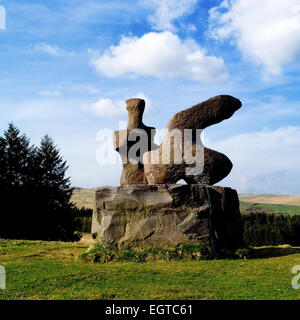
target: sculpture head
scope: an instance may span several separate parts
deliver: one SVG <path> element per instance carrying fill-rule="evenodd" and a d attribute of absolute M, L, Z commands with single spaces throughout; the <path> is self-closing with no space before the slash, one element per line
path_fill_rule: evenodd
<path fill-rule="evenodd" d="M 132 98 L 134 99 L 130 99 L 126 100 L 126 108 L 128 112 L 129 116 L 129 119 L 128 128 L 138 128 L 142 125 L 142 121 L 143 115 L 145 108 L 145 101 L 142 99 L 136 98 Z"/>
<path fill-rule="evenodd" d="M 240 100 L 234 97 L 227 95 L 222 95 L 213 98 L 215 109 L 215 113 L 223 114 L 223 116 L 224 120 L 229 118 L 238 110 L 242 107 L 242 104 Z"/>

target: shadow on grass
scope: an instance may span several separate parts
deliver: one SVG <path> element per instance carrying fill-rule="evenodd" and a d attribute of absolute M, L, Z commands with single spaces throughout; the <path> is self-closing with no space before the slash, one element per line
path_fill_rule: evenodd
<path fill-rule="evenodd" d="M 300 247 L 292 247 L 288 245 L 281 245 L 283 246 L 269 247 L 258 247 L 253 250 L 251 258 L 256 259 L 263 259 L 268 258 L 285 256 L 295 254 L 300 254 Z"/>

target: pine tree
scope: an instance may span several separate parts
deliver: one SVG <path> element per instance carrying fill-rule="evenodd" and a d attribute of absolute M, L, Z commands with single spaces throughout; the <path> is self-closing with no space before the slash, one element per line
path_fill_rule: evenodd
<path fill-rule="evenodd" d="M 30 141 L 25 135 L 21 135 L 19 129 L 12 123 L 10 123 L 7 130 L 4 133 L 4 141 L 5 147 L 4 152 L 4 156 L 6 176 L 7 183 L 11 186 L 17 186 L 21 187 L 28 181 L 30 174 L 30 161 L 34 152 L 34 147 L 30 145 Z"/>
<path fill-rule="evenodd" d="M 60 152 L 55 145 L 53 140 L 47 135 L 43 137 L 43 138 L 37 152 L 36 164 L 38 175 L 36 179 L 36 183 L 38 187 L 39 201 L 38 200 L 40 214 L 45 214 L 47 217 L 47 227 L 44 235 L 47 235 L 47 239 L 52 240 L 73 240 L 75 236 L 74 233 L 75 217 L 74 204 L 70 202 L 73 191 L 69 177 L 65 177 L 68 167 L 60 154 Z"/>
<path fill-rule="evenodd" d="M 1 136 L 0 139 L 0 194 L 1 199 L 0 220 L 0 238 L 6 236 L 8 230 L 6 230 L 8 217 L 7 208 L 7 192 L 8 186 L 6 176 L 6 161 L 5 156 L 6 142 Z"/>
<path fill-rule="evenodd" d="M 4 140 L 1 136 L 0 139 L 0 192 L 2 196 L 5 194 L 6 178 L 6 161 L 5 157 L 6 143 L 5 138 Z"/>
<path fill-rule="evenodd" d="M 0 139 L 0 189 L 1 199 L 0 222 L 0 237 L 7 238 L 42 240 L 54 240 L 73 241 L 79 239 L 74 233 L 76 226 L 74 221 L 76 213 L 73 205 L 70 201 L 73 190 L 70 183 L 70 178 L 65 177 L 67 167 L 53 141 L 50 137 L 46 136 L 42 139 L 39 149 L 30 145 L 30 141 L 25 135 L 21 135 L 19 129 L 11 123 L 8 128 L 4 133 L 4 137 Z"/>
<path fill-rule="evenodd" d="M 63 207 L 69 204 L 73 191 L 73 188 L 71 188 L 70 177 L 65 177 L 68 166 L 66 166 L 66 161 L 63 161 L 62 157 L 60 156 L 60 152 L 54 144 L 54 141 L 47 135 L 45 135 L 42 140 L 40 146 L 38 150 L 37 156 L 39 168 L 39 183 L 44 191 L 51 195 L 48 200 L 50 205 L 54 207 Z"/>
<path fill-rule="evenodd" d="M 24 212 L 30 191 L 28 183 L 30 175 L 30 165 L 34 149 L 30 144 L 30 140 L 25 135 L 21 135 L 19 129 L 12 123 L 10 123 L 7 130 L 4 132 L 4 136 L 0 142 L 0 158 L 1 167 L 0 171 L 1 187 L 1 217 L 0 236 L 13 237 L 22 237 L 26 231 L 26 223 L 28 218 Z"/>

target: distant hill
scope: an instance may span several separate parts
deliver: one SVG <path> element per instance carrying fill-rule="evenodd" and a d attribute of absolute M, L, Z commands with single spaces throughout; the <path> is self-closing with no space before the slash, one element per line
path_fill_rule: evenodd
<path fill-rule="evenodd" d="M 239 194 L 241 212 L 245 212 L 248 208 L 254 209 L 254 211 L 265 210 L 276 213 L 284 213 L 292 215 L 296 214 L 300 214 L 300 196 L 287 196 L 271 194 Z M 93 208 L 94 200 L 94 196 L 96 188 L 89 189 L 81 188 L 75 188 L 72 199 L 73 202 L 79 207 Z"/>
<path fill-rule="evenodd" d="M 275 204 L 282 204 L 289 205 L 300 206 L 300 195 L 294 196 L 290 196 L 271 194 L 240 194 L 238 198 L 242 201 L 253 203 Z"/>
<path fill-rule="evenodd" d="M 96 188 L 89 189 L 85 188 L 75 188 L 73 193 L 72 200 L 76 205 L 78 207 L 80 207 L 93 208 L 94 200 L 94 196 Z"/>
<path fill-rule="evenodd" d="M 240 209 L 242 213 L 250 212 L 254 212 L 265 211 L 272 213 L 280 213 L 287 214 L 291 215 L 300 214 L 300 196 L 288 196 L 272 194 L 239 194 L 240 204 Z"/>
<path fill-rule="evenodd" d="M 240 209 L 241 213 L 248 213 L 253 212 L 251 213 L 258 212 L 265 212 L 278 214 L 299 215 L 300 213 L 300 206 L 287 205 L 281 204 L 272 204 L 252 203 L 248 202 L 240 201 Z"/>

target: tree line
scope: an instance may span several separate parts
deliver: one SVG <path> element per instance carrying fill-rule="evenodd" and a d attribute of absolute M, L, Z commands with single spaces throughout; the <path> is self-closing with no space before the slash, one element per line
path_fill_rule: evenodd
<path fill-rule="evenodd" d="M 247 246 L 264 246 L 269 245 L 274 246 L 282 244 L 289 244 L 293 246 L 300 246 L 300 215 L 290 216 L 286 214 L 272 214 L 264 212 L 254 212 L 256 213 L 244 214 L 242 216 L 242 220 L 244 228 L 244 241 Z"/>
<path fill-rule="evenodd" d="M 39 147 L 31 145 L 30 141 L 14 124 L 10 123 L 0 140 L 0 237 L 19 239 L 74 241 L 79 239 L 80 235 L 76 232 L 80 226 L 81 221 L 80 217 L 84 216 L 84 209 L 80 210 L 71 202 L 71 198 L 73 191 L 69 177 L 66 177 L 66 172 L 68 168 L 52 138 L 46 135 L 42 138 Z M 92 213 L 85 213 L 87 216 Z"/>

